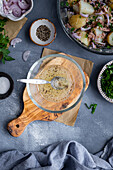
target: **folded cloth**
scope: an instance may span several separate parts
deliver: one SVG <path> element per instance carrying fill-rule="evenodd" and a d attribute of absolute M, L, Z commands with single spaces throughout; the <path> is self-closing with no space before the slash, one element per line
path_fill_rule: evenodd
<path fill-rule="evenodd" d="M 16 150 L 5 152 L 0 154 L 0 170 L 62 170 L 112 170 L 113 168 L 113 139 L 107 143 L 107 144 L 103 150 L 97 154 L 93 155 L 88 152 L 86 148 L 77 142 L 73 141 L 68 142 L 64 142 L 53 144 L 49 146 L 42 151 L 40 152 L 28 153 L 24 154 Z"/>

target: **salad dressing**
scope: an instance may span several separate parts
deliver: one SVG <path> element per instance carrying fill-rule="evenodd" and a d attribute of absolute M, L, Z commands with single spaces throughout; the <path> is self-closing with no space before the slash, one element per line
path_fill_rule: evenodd
<path fill-rule="evenodd" d="M 73 78 L 71 74 L 67 69 L 62 66 L 56 65 L 51 65 L 53 66 L 49 66 L 40 73 L 38 77 L 39 79 L 43 79 L 49 81 L 51 81 L 53 78 L 58 76 L 59 77 L 63 77 L 67 80 L 68 84 L 66 87 L 66 88 L 61 89 L 57 90 L 52 87 L 51 84 L 38 85 L 37 87 L 40 93 L 43 97 L 44 98 L 49 101 L 55 102 L 59 102 L 65 100 L 72 94 L 74 87 L 74 83 Z"/>

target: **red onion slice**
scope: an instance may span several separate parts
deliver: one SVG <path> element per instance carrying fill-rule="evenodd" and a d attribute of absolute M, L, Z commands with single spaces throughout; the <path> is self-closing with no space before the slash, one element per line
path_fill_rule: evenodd
<path fill-rule="evenodd" d="M 6 0 L 3 0 L 3 5 L 5 6 L 9 5 L 8 4 Z"/>
<path fill-rule="evenodd" d="M 11 9 L 14 16 L 16 17 L 20 17 L 21 15 L 21 10 L 17 4 L 14 4 L 10 6 L 10 10 Z"/>
<path fill-rule="evenodd" d="M 18 6 L 22 9 L 28 9 L 30 6 L 30 4 L 25 0 L 18 0 Z"/>
<path fill-rule="evenodd" d="M 107 20 L 107 26 L 109 26 L 110 22 L 109 16 L 110 15 L 106 14 Z"/>
<path fill-rule="evenodd" d="M 80 37 L 77 33 L 73 33 L 72 35 L 74 38 L 81 39 L 81 35 Z"/>
<path fill-rule="evenodd" d="M 102 11 L 98 13 L 95 13 L 95 15 L 101 15 L 105 13 Z"/>
<path fill-rule="evenodd" d="M 24 52 L 22 57 L 24 61 L 27 61 L 30 55 L 31 51 L 28 50 Z"/>
<path fill-rule="evenodd" d="M 86 31 L 91 29 L 91 27 L 85 28 L 81 27 L 81 31 Z"/>
<path fill-rule="evenodd" d="M 101 20 L 102 20 L 102 17 L 100 16 L 99 15 L 96 19 L 96 21 Z"/>
<path fill-rule="evenodd" d="M 106 45 L 106 43 L 95 41 L 97 43 L 104 46 Z"/>
<path fill-rule="evenodd" d="M 5 7 L 9 7 L 13 4 L 13 0 L 7 0 L 9 1 L 3 0 L 3 4 Z"/>
<path fill-rule="evenodd" d="M 80 15 L 84 17 L 88 17 L 89 15 L 90 14 L 86 14 L 80 13 Z"/>
<path fill-rule="evenodd" d="M 6 15 L 10 14 L 11 12 L 12 14 L 12 11 L 9 6 L 7 1 L 5 0 L 3 0 L 3 10 Z"/>
<path fill-rule="evenodd" d="M 19 1 L 17 0 L 12 0 L 13 3 L 17 3 Z"/>
<path fill-rule="evenodd" d="M 16 44 L 22 42 L 22 39 L 18 38 L 13 38 L 15 39 L 12 39 L 10 44 L 14 47 L 12 48 L 15 48 Z"/>
<path fill-rule="evenodd" d="M 92 42 L 92 46 L 95 50 L 97 48 L 95 44 Z"/>

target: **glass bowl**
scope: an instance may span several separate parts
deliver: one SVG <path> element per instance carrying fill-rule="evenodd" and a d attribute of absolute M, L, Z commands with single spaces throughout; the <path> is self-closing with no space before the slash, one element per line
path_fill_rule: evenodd
<path fill-rule="evenodd" d="M 102 54 L 113 54 L 113 47 L 110 48 L 112 49 L 104 48 L 99 48 L 93 49 L 95 48 L 88 47 L 75 38 L 72 37 L 71 32 L 68 28 L 65 27 L 65 23 L 66 24 L 68 19 L 67 16 L 67 12 L 66 8 L 62 8 L 60 4 L 62 3 L 60 2 L 66 2 L 66 0 L 57 0 L 57 12 L 60 23 L 63 29 L 66 34 L 72 41 L 76 42 L 81 46 L 86 49 L 92 52 Z"/>
<path fill-rule="evenodd" d="M 64 77 L 68 80 L 68 88 L 66 89 L 59 90 L 53 89 L 51 85 L 50 84 L 42 85 L 27 84 L 27 89 L 29 96 L 34 104 L 41 109 L 48 112 L 53 113 L 62 113 L 68 111 L 76 106 L 80 101 L 84 93 L 85 89 L 85 77 L 83 72 L 81 68 L 76 61 L 71 58 L 66 56 L 66 55 L 57 54 L 53 54 L 44 57 L 35 62 L 30 69 L 27 76 L 27 79 L 31 79 L 35 78 L 44 79 L 48 81 L 49 81 L 53 80 L 51 79 L 57 76 Z"/>

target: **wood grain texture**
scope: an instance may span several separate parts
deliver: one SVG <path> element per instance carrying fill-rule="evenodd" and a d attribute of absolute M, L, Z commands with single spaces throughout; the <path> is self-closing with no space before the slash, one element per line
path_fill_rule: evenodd
<path fill-rule="evenodd" d="M 18 118 L 13 120 L 9 123 L 8 124 L 7 128 L 9 132 L 12 136 L 16 137 L 20 136 L 23 132 L 27 125 L 33 121 L 39 120 L 48 121 L 52 121 L 59 117 L 63 113 L 51 113 L 45 112 L 36 106 L 31 100 L 28 95 L 27 90 L 26 88 L 25 88 L 23 96 L 24 105 L 24 109 L 22 113 Z"/>

